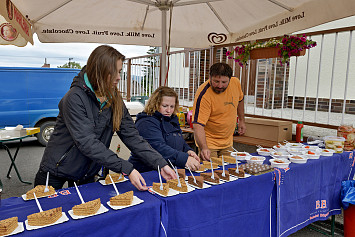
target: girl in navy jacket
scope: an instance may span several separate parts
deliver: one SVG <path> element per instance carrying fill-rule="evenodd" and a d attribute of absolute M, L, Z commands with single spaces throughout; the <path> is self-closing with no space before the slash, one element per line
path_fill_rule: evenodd
<path fill-rule="evenodd" d="M 140 135 L 156 150 L 162 155 L 164 159 L 169 160 L 174 165 L 181 168 L 185 168 L 187 166 L 192 170 L 196 170 L 200 168 L 200 159 L 189 145 L 185 141 L 182 135 L 177 115 L 176 114 L 178 110 L 178 94 L 171 88 L 162 86 L 156 89 L 148 101 L 144 111 L 137 115 L 136 123 L 136 127 L 138 130 Z M 144 172 L 152 169 L 146 165 L 134 154 L 132 154 L 129 160 L 139 172 Z"/>

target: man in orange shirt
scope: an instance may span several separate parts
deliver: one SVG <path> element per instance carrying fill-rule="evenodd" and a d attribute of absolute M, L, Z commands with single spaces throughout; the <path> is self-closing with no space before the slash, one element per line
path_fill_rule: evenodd
<path fill-rule="evenodd" d="M 222 155 L 231 154 L 233 143 L 233 135 L 238 117 L 239 118 L 238 127 L 238 133 L 241 135 L 245 133 L 246 129 L 244 115 L 244 97 L 239 79 L 232 77 L 233 71 L 229 65 L 224 63 L 216 63 L 211 66 L 209 79 L 198 88 L 195 97 L 193 109 L 193 125 L 195 138 L 197 145 L 199 148 L 199 155 L 204 160 L 210 160 L 210 156 L 215 157 Z"/>

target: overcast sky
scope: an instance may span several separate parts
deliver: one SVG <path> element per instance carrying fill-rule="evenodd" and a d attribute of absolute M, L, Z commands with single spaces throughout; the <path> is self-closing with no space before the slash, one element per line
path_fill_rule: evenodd
<path fill-rule="evenodd" d="M 69 58 L 73 58 L 72 61 L 78 62 L 82 66 L 86 65 L 87 59 L 92 51 L 101 44 L 87 43 L 40 43 L 36 35 L 34 35 L 34 45 L 29 43 L 24 47 L 20 47 L 8 45 L 0 45 L 0 66 L 5 67 L 41 67 L 44 63 L 47 57 L 47 62 L 52 67 L 62 66 L 69 61 Z M 114 45 L 110 45 L 114 47 L 128 58 L 137 56 L 146 55 L 149 47 L 145 46 Z"/>

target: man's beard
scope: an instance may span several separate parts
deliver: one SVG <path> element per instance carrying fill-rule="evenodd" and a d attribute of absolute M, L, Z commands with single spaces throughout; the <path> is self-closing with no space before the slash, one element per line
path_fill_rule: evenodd
<path fill-rule="evenodd" d="M 227 88 L 222 88 L 224 89 L 217 90 L 215 87 L 211 86 L 212 90 L 216 93 L 219 94 L 225 91 Z"/>

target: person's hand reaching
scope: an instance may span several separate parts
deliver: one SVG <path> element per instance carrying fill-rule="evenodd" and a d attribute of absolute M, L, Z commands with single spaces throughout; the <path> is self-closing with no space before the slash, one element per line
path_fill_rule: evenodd
<path fill-rule="evenodd" d="M 140 191 L 144 191 L 148 190 L 144 179 L 139 172 L 135 169 L 130 173 L 130 175 L 128 176 L 132 184 Z"/>
<path fill-rule="evenodd" d="M 162 168 L 161 169 L 161 175 L 165 180 L 176 179 L 177 179 L 177 175 L 176 174 L 168 165 L 166 165 Z"/>

